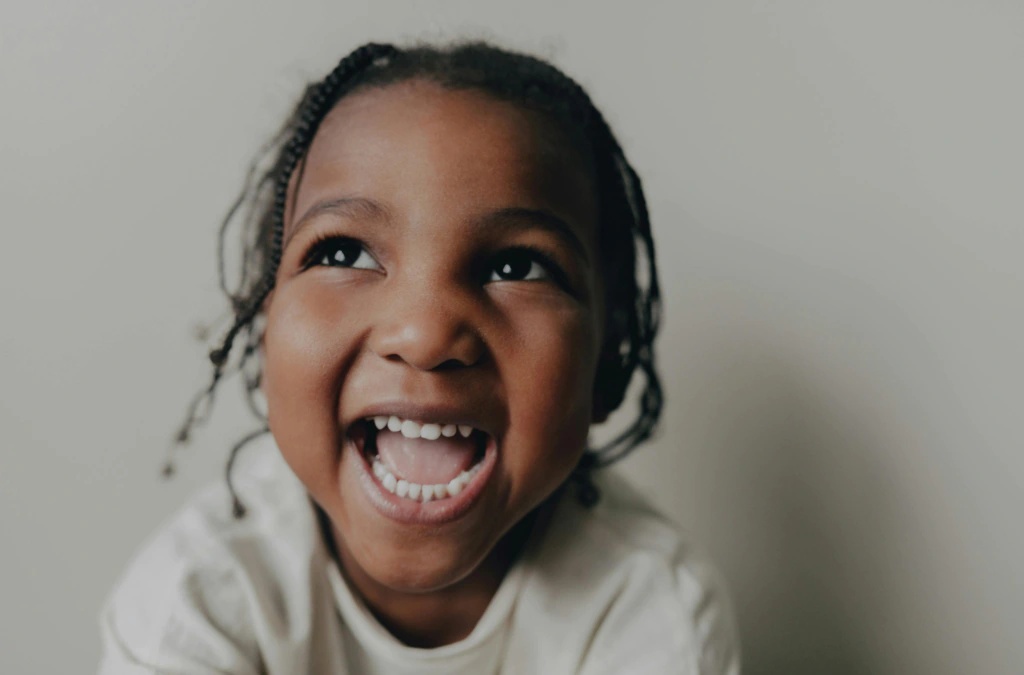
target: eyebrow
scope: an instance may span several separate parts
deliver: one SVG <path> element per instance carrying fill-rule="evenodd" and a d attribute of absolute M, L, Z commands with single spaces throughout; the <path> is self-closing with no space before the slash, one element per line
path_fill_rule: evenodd
<path fill-rule="evenodd" d="M 505 207 L 485 214 L 475 219 L 474 224 L 479 227 L 498 228 L 510 230 L 523 229 L 530 227 L 538 227 L 555 235 L 576 252 L 586 263 L 590 262 L 588 253 L 581 239 L 568 223 L 560 217 L 546 210 L 521 207 Z"/>
<path fill-rule="evenodd" d="M 386 220 L 388 216 L 387 210 L 379 203 L 370 199 L 358 197 L 339 197 L 341 198 L 326 199 L 318 201 L 305 211 L 288 234 L 282 245 L 282 249 L 287 246 L 288 242 L 312 219 L 324 213 L 331 213 L 350 218 L 367 218 L 371 220 Z"/>
<path fill-rule="evenodd" d="M 571 248 L 589 265 L 589 255 L 581 239 L 569 224 L 562 218 L 547 210 L 523 207 L 504 207 L 489 212 L 475 218 L 471 221 L 474 226 L 480 228 L 498 228 L 504 230 L 519 230 L 537 227 L 555 235 Z M 363 197 L 342 197 L 322 200 L 312 205 L 297 221 L 283 243 L 283 247 L 301 230 L 308 221 L 323 213 L 331 213 L 346 217 L 386 221 L 389 216 L 388 209 L 378 202 Z"/>

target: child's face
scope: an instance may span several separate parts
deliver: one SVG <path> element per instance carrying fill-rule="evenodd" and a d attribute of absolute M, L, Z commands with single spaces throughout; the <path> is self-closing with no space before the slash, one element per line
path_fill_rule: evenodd
<path fill-rule="evenodd" d="M 592 416 L 592 393 L 604 318 L 596 259 L 596 210 L 592 180 L 559 132 L 537 115 L 475 91 L 450 91 L 426 82 L 414 81 L 358 92 L 342 100 L 325 120 L 292 184 L 277 285 L 267 307 L 264 384 L 272 432 L 287 462 L 333 521 L 345 557 L 382 585 L 397 590 L 425 591 L 443 588 L 467 576 L 511 527 L 563 483 L 583 453 Z M 458 485 L 430 501 L 407 484 L 448 484 L 451 477 Z M 374 416 L 413 421 L 397 433 L 374 425 Z M 475 428 L 468 438 L 452 432 L 451 423 Z M 407 479 L 403 490 L 386 473 Z M 387 471 L 374 475 L 375 457 Z"/>

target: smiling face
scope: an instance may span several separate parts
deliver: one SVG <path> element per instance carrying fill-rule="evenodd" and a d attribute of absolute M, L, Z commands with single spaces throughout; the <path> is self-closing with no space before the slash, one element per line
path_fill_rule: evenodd
<path fill-rule="evenodd" d="M 332 521 L 345 562 L 390 590 L 423 592 L 445 588 L 469 575 L 511 527 L 563 484 L 583 453 L 591 420 L 594 380 L 604 323 L 595 238 L 597 218 L 592 177 L 557 129 L 539 115 L 476 91 L 450 89 L 416 80 L 350 93 L 329 113 L 312 143 L 304 167 L 293 177 L 276 288 L 266 307 L 264 390 L 268 401 L 270 427 L 285 459 Z M 426 490 L 435 482 L 446 490 Z"/>

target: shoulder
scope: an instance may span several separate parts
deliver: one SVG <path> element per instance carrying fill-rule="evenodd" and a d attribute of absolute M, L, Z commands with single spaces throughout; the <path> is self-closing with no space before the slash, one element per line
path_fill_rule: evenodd
<path fill-rule="evenodd" d="M 247 453 L 235 476 L 236 488 L 248 510 L 241 520 L 232 515 L 230 495 L 224 483 L 211 485 L 193 497 L 140 548 L 109 596 L 101 614 L 106 664 L 126 662 L 135 667 L 193 672 L 257 672 L 263 647 L 257 643 L 263 623 L 286 622 L 291 612 L 303 615 L 302 608 L 288 605 L 304 602 L 309 593 L 295 593 L 295 586 L 309 583 L 300 577 L 309 574 L 311 558 L 318 554 L 319 538 L 306 493 L 270 443 L 260 442 Z M 137 672 L 111 667 L 100 672 Z"/>
<path fill-rule="evenodd" d="M 564 603 L 573 615 L 581 643 L 579 673 L 681 673 L 731 675 L 738 672 L 738 643 L 731 605 L 722 579 L 701 548 L 673 523 L 657 511 L 615 471 L 603 471 L 595 478 L 602 498 L 594 508 L 584 509 L 568 494 L 558 506 L 536 559 L 535 583 L 543 587 L 551 602 Z"/>

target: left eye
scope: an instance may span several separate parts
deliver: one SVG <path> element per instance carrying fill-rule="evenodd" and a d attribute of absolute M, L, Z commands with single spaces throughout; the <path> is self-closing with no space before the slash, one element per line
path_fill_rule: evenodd
<path fill-rule="evenodd" d="M 324 266 L 364 269 L 379 269 L 380 265 L 367 251 L 361 243 L 351 240 L 341 240 L 337 241 L 328 241 L 321 245 L 314 260 L 316 264 Z"/>
<path fill-rule="evenodd" d="M 550 276 L 544 266 L 529 253 L 524 251 L 510 251 L 501 255 L 494 261 L 488 281 L 505 281 L 538 280 L 550 279 Z"/>

